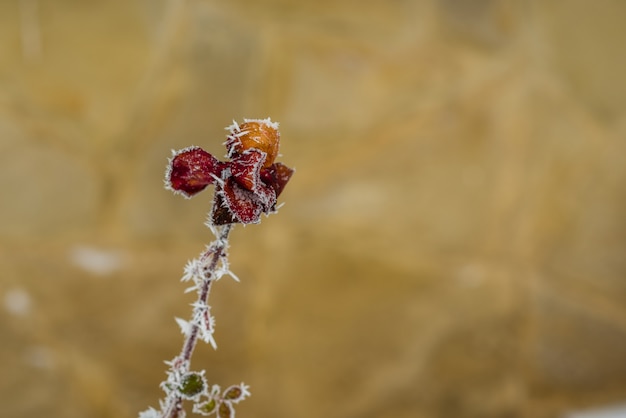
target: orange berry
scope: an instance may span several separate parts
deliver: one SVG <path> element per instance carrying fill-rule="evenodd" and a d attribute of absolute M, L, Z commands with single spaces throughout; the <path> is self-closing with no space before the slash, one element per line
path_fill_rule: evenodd
<path fill-rule="evenodd" d="M 266 168 L 272 165 L 276 158 L 279 151 L 280 133 L 273 124 L 262 121 L 247 121 L 239 125 L 239 130 L 232 133 L 228 142 L 230 156 L 242 153 L 248 149 L 253 148 L 263 151 L 268 155 L 262 167 Z"/>

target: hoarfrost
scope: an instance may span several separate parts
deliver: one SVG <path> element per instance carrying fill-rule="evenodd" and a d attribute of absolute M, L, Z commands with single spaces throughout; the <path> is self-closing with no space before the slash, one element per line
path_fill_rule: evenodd
<path fill-rule="evenodd" d="M 187 262 L 184 268 L 184 273 L 181 279 L 182 282 L 190 281 L 199 275 L 201 271 L 201 267 L 199 261 L 195 259 Z"/>
<path fill-rule="evenodd" d="M 268 118 L 262 119 L 245 119 L 244 117 L 244 122 L 254 122 L 262 124 L 264 124 L 269 127 L 273 129 L 278 130 L 279 128 L 279 123 L 277 122 L 273 122 L 269 116 Z"/>
<path fill-rule="evenodd" d="M 144 411 L 140 412 L 139 417 L 140 418 L 161 418 L 160 412 L 151 407 L 150 408 Z"/>
<path fill-rule="evenodd" d="M 187 321 L 177 317 L 175 319 L 180 328 L 182 333 L 186 336 L 191 332 L 192 325 Z"/>

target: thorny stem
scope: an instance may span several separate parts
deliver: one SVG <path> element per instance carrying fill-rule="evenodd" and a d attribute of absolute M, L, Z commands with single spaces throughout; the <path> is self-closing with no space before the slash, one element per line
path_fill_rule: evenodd
<path fill-rule="evenodd" d="M 226 248 L 228 244 L 228 236 L 232 228 L 232 224 L 228 224 L 217 228 L 216 240 L 212 243 L 208 249 L 200 258 L 204 275 L 202 283 L 194 309 L 192 319 L 196 316 L 199 306 L 206 305 L 207 303 L 215 273 L 219 260 L 226 256 Z M 172 369 L 178 366 L 178 371 L 184 373 L 188 372 L 191 358 L 198 339 L 199 327 L 194 321 L 191 321 L 192 327 L 190 331 L 186 336 L 180 354 L 175 359 L 171 367 Z M 173 390 L 169 392 L 166 402 L 166 407 L 162 417 L 165 418 L 178 418 L 183 408 L 183 400 L 178 391 Z"/>

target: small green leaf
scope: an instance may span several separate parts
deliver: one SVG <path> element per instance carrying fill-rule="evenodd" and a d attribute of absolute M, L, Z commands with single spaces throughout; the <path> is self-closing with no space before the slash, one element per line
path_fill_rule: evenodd
<path fill-rule="evenodd" d="M 185 398 L 190 399 L 194 398 L 201 394 L 204 390 L 206 386 L 206 382 L 203 375 L 195 372 L 191 372 L 185 375 L 179 388 L 179 391 Z"/>
<path fill-rule="evenodd" d="M 216 411 L 217 407 L 217 403 L 215 399 L 210 399 L 209 401 L 202 403 L 194 405 L 194 412 L 204 415 L 210 415 L 214 413 Z"/>

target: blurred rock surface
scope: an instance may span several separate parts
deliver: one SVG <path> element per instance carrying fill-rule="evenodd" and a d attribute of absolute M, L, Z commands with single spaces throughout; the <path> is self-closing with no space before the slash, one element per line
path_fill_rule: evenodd
<path fill-rule="evenodd" d="M 193 366 L 207 369 L 209 378 L 223 385 L 245 381 L 254 395 L 238 408 L 238 417 L 556 417 L 572 410 L 624 401 L 626 390 L 626 217 L 626 93 L 623 81 L 626 7 L 618 0 L 560 2 L 471 0 L 373 2 L 264 0 L 260 1 L 141 0 L 96 2 L 17 0 L 0 2 L 0 272 L 0 352 L 2 417 L 132 417 L 159 399 L 165 361 L 176 354 L 182 341 L 173 317 L 187 317 L 191 300 L 178 280 L 184 264 L 211 239 L 203 223 L 211 194 L 185 200 L 162 189 L 163 168 L 171 150 L 194 144 L 222 156 L 223 127 L 245 117 L 270 117 L 281 122 L 283 161 L 298 171 L 280 199 L 287 205 L 260 225 L 236 229 L 231 240 L 231 264 L 243 283 L 221 280 L 210 298 L 217 320 L 218 351 L 198 346 Z M 83 263 L 85 251 L 101 263 L 91 269 Z"/>

